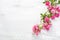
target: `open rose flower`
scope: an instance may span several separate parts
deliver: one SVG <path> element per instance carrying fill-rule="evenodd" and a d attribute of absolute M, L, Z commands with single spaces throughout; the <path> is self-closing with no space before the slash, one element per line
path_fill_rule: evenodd
<path fill-rule="evenodd" d="M 37 35 L 38 35 L 41 30 L 40 30 L 38 25 L 34 25 L 32 31 L 33 29 L 33 33 Z"/>
<path fill-rule="evenodd" d="M 55 14 L 57 10 L 56 11 L 56 7 L 53 6 L 49 6 L 48 9 L 52 14 Z"/>
<path fill-rule="evenodd" d="M 50 10 L 52 14 L 55 14 L 56 13 L 56 9 L 54 8 L 53 8 Z"/>

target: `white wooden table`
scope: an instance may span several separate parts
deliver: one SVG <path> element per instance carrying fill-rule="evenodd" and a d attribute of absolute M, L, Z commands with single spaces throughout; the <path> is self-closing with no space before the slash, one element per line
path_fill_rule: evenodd
<path fill-rule="evenodd" d="M 46 10 L 46 8 L 42 3 L 43 0 L 0 0 L 0 40 L 32 40 L 33 36 L 32 38 L 32 26 L 35 24 L 39 24 L 40 18 L 40 13 L 47 11 Z M 47 37 L 48 37 L 48 36 L 47 35 Z M 39 38 L 39 37 L 38 36 L 38 38 Z M 38 40 L 38 39 L 37 38 L 37 40 Z M 44 40 L 45 40 L 45 39 L 44 38 Z"/>

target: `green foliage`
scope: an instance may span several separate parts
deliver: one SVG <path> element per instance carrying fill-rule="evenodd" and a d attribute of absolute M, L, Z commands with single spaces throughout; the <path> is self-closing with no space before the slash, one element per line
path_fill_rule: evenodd
<path fill-rule="evenodd" d="M 41 15 L 42 21 L 46 16 L 50 18 L 52 15 L 48 10 L 46 13 L 42 14 Z"/>
<path fill-rule="evenodd" d="M 53 6 L 54 5 L 57 3 L 54 2 L 58 1 L 57 5 L 58 4 L 60 4 L 60 0 L 49 0 Z"/>
<path fill-rule="evenodd" d="M 56 0 L 48 0 L 52 2 L 58 1 Z"/>
<path fill-rule="evenodd" d="M 58 0 L 58 4 L 60 4 L 60 0 Z"/>
<path fill-rule="evenodd" d="M 56 0 L 49 0 L 51 3 L 51 5 L 55 5 L 55 1 L 58 1 Z"/>
<path fill-rule="evenodd" d="M 47 15 L 49 18 L 53 15 L 51 13 Z"/>
<path fill-rule="evenodd" d="M 41 14 L 41 18 L 43 19 L 41 19 L 42 21 L 45 17 L 46 15 L 47 17 L 46 12 L 45 14 Z"/>

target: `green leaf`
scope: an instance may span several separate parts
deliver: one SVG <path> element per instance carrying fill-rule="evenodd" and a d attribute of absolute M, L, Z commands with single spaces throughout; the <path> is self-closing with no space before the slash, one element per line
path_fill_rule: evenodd
<path fill-rule="evenodd" d="M 45 17 L 46 15 L 47 17 L 46 13 L 42 14 L 41 13 L 42 21 Z"/>
<path fill-rule="evenodd" d="M 45 19 L 44 18 L 44 14 L 41 14 L 41 20 Z"/>
<path fill-rule="evenodd" d="M 47 15 L 49 18 L 53 15 L 51 13 Z"/>
<path fill-rule="evenodd" d="M 58 4 L 60 4 L 60 0 L 58 0 Z"/>
<path fill-rule="evenodd" d="M 56 1 L 58 0 L 54 0 L 54 2 Z"/>
<path fill-rule="evenodd" d="M 54 2 L 58 0 L 49 0 L 51 3 L 51 5 L 54 5 Z"/>
<path fill-rule="evenodd" d="M 58 0 L 49 0 L 50 2 L 54 2 Z"/>

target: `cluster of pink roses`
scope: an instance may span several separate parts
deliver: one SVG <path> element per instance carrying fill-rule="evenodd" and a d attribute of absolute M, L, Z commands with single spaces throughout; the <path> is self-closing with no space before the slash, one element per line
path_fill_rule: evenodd
<path fill-rule="evenodd" d="M 55 19 L 55 18 L 60 16 L 60 6 L 52 6 L 51 3 L 52 2 L 46 1 L 46 3 L 45 3 L 48 8 L 48 9 L 51 13 L 52 14 L 51 19 Z"/>
<path fill-rule="evenodd" d="M 51 28 L 50 18 L 48 18 L 47 15 L 44 19 L 43 28 L 47 30 L 49 30 L 50 26 Z"/>
<path fill-rule="evenodd" d="M 51 5 L 51 2 L 50 1 L 46 1 L 45 4 L 48 8 L 49 13 L 50 11 L 51 16 L 50 17 L 46 16 L 45 16 L 43 20 L 44 20 L 43 24 L 42 25 L 42 29 L 44 29 L 48 31 L 50 28 L 52 24 L 51 23 L 50 19 L 53 19 L 51 20 L 55 19 L 55 18 L 60 16 L 60 7 L 59 6 L 55 6 Z M 40 34 L 38 33 L 42 31 L 41 30 L 39 27 L 41 26 L 37 25 L 34 25 L 33 30 L 33 31 L 36 35 Z"/>

